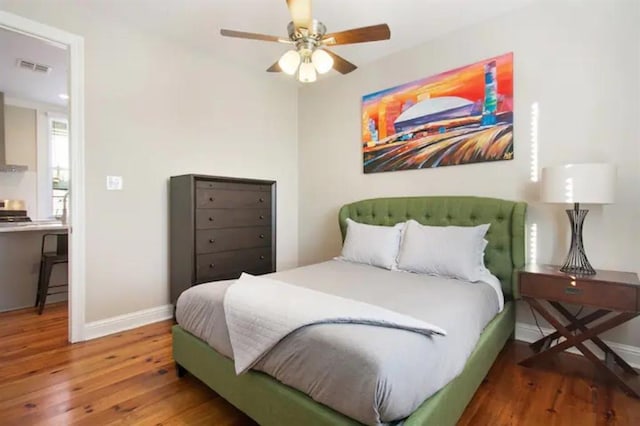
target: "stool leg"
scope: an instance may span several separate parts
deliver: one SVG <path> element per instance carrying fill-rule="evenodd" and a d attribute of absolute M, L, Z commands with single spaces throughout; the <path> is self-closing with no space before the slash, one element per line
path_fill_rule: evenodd
<path fill-rule="evenodd" d="M 41 260 L 40 265 L 38 279 L 37 286 L 36 299 L 34 307 L 38 307 L 41 296 L 43 278 L 44 270 L 44 262 L 45 261 Z"/>
<path fill-rule="evenodd" d="M 53 268 L 53 264 L 49 262 L 45 262 L 44 269 L 42 290 L 39 302 L 39 307 L 38 314 L 41 315 L 44 309 L 44 307 L 48 293 L 51 274 Z"/>

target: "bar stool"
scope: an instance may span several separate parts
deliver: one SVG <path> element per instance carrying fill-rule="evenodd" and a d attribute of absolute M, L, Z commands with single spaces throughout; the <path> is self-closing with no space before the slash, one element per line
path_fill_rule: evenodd
<path fill-rule="evenodd" d="M 66 293 L 69 290 L 53 292 L 49 292 L 49 288 L 68 287 L 68 284 L 63 284 L 50 286 L 50 278 L 54 266 L 58 264 L 68 263 L 68 234 L 57 234 L 44 234 L 42 240 L 40 268 L 38 282 L 38 288 L 36 298 L 35 307 L 38 307 L 38 314 L 41 315 L 45 305 L 47 296 L 50 295 Z M 45 252 L 47 238 L 56 237 L 56 252 Z"/>

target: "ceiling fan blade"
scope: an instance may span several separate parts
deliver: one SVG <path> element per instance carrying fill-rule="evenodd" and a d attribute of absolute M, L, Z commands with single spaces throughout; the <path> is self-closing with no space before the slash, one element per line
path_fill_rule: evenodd
<path fill-rule="evenodd" d="M 220 32 L 221 36 L 248 39 L 264 41 L 289 43 L 290 41 L 288 39 L 284 39 L 280 37 L 269 35 L 254 33 L 223 29 L 221 29 Z"/>
<path fill-rule="evenodd" d="M 338 55 L 328 50 L 324 49 L 322 50 L 326 51 L 334 60 L 333 68 L 342 74 L 346 74 L 351 72 L 357 69 L 357 66 Z"/>
<path fill-rule="evenodd" d="M 380 24 L 371 26 L 352 29 L 334 33 L 326 34 L 323 39 L 323 43 L 330 46 L 367 42 L 386 40 L 390 39 L 390 30 L 387 24 Z"/>
<path fill-rule="evenodd" d="M 310 29 L 312 24 L 312 11 L 311 0 L 286 0 L 294 25 L 297 28 L 295 29 L 302 28 Z"/>
<path fill-rule="evenodd" d="M 280 67 L 278 62 L 276 62 L 265 71 L 270 72 L 281 72 L 282 70 Z"/>

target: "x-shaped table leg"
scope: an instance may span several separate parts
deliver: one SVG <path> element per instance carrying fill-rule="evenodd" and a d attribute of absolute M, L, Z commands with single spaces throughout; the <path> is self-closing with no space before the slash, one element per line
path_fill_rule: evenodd
<path fill-rule="evenodd" d="M 557 331 L 544 337 L 528 345 L 538 353 L 543 347 L 547 347 L 552 341 L 561 337 L 561 334 Z M 589 324 L 607 315 L 611 311 L 600 309 L 589 314 L 585 316 L 581 319 L 582 324 L 585 325 Z M 573 331 L 578 328 L 578 324 L 573 323 L 566 326 L 568 331 Z"/>
<path fill-rule="evenodd" d="M 595 336 L 590 340 L 599 347 L 604 352 L 606 357 L 612 357 L 617 364 L 626 372 L 633 375 L 638 375 L 638 373 L 623 359 L 605 343 L 598 337 Z M 573 329 L 578 328 L 583 332 L 588 331 L 587 324 L 580 319 L 576 317 L 558 302 L 548 302 L 570 322 Z"/>
<path fill-rule="evenodd" d="M 552 357 L 555 354 L 574 346 L 588 359 L 598 367 L 609 377 L 615 381 L 626 392 L 640 399 L 640 389 L 637 389 L 626 381 L 611 369 L 590 350 L 583 343 L 584 341 L 591 340 L 603 332 L 615 327 L 637 316 L 637 314 L 626 312 L 617 314 L 613 317 L 604 321 L 590 329 L 586 328 L 579 334 L 575 335 L 544 307 L 538 300 L 528 297 L 524 297 L 531 307 L 540 313 L 566 340 L 554 346 L 539 352 L 521 362 L 520 365 L 529 366 L 538 361 Z"/>

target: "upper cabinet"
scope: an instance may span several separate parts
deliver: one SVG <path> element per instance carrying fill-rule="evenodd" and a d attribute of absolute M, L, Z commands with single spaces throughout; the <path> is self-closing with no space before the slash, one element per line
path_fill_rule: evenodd
<path fill-rule="evenodd" d="M 37 167 L 37 113 L 35 109 L 6 105 L 5 108 L 5 151 L 7 164 L 17 164 L 27 166 L 28 171 L 36 171 Z"/>

